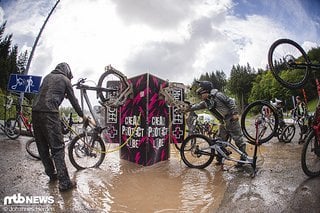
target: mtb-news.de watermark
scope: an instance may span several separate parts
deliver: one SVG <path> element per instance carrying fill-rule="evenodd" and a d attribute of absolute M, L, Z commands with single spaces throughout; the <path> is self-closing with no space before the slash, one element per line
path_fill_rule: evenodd
<path fill-rule="evenodd" d="M 54 202 L 54 197 L 52 196 L 23 196 L 19 193 L 11 196 L 8 196 L 4 197 L 3 205 L 18 204 L 18 205 L 35 204 L 53 204 Z"/>
<path fill-rule="evenodd" d="M 52 209 L 49 205 L 54 203 L 54 197 L 52 196 L 24 196 L 20 193 L 9 196 L 5 196 L 3 200 L 2 211 L 10 211 L 12 212 L 17 211 L 24 212 L 22 211 L 33 212 L 47 212 L 52 210 Z"/>

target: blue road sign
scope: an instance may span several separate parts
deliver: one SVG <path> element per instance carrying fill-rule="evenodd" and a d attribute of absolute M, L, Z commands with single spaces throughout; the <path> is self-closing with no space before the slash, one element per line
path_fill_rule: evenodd
<path fill-rule="evenodd" d="M 10 77 L 8 85 L 8 91 L 16 92 L 31 93 L 38 93 L 39 91 L 41 80 L 42 77 L 40 76 L 25 75 L 17 74 L 11 74 Z"/>

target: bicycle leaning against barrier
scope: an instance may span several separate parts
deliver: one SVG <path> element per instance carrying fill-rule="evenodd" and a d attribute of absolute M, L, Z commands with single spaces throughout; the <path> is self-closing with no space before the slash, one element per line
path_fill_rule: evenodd
<path fill-rule="evenodd" d="M 193 134 L 188 136 L 182 143 L 180 149 L 180 154 L 183 161 L 188 167 L 201 169 L 205 168 L 211 164 L 215 157 L 218 157 L 222 159 L 222 163 L 227 160 L 250 165 L 253 169 L 251 176 L 255 177 L 257 170 L 256 166 L 257 160 L 257 150 L 258 146 L 272 138 L 275 133 L 278 123 L 278 118 L 274 110 L 270 104 L 266 102 L 258 102 L 261 107 L 265 105 L 270 106 L 273 117 L 272 129 L 266 125 L 264 119 L 261 115 L 261 110 L 255 111 L 248 110 L 248 116 L 250 113 L 250 120 L 247 121 L 254 124 L 255 135 L 248 133 L 246 136 L 251 144 L 255 145 L 254 153 L 252 157 L 251 157 L 239 150 L 237 146 L 233 145 L 230 140 L 223 140 L 217 137 L 209 137 L 202 134 Z M 175 100 L 170 94 L 170 92 L 162 92 L 168 103 L 178 108 L 183 112 L 187 111 L 189 105 L 184 102 Z M 163 88 L 163 91 L 170 91 L 170 88 L 174 87 L 176 83 L 169 83 L 167 88 Z M 244 160 L 231 156 L 231 152 L 236 155 L 242 156 Z M 249 129 L 249 124 L 245 126 Z M 254 103 L 252 106 L 256 106 Z"/>
<path fill-rule="evenodd" d="M 315 113 L 313 118 L 311 132 L 310 130 L 304 143 L 301 155 L 301 164 L 303 172 L 310 177 L 320 176 L 320 84 L 315 72 L 320 70 L 320 64 L 313 64 L 302 47 L 294 41 L 289 39 L 279 39 L 272 44 L 268 53 L 268 61 L 270 69 L 273 75 L 278 82 L 287 88 L 292 89 L 298 89 L 303 87 L 311 77 L 311 75 L 314 75 L 316 85 L 319 98 Z M 295 78 L 290 78 L 290 76 L 295 76 Z"/>
<path fill-rule="evenodd" d="M 83 131 L 72 140 L 68 148 L 68 153 L 70 161 L 75 168 L 79 170 L 91 167 L 98 167 L 104 160 L 106 152 L 105 144 L 101 136 L 102 131 L 108 127 L 102 127 L 92 108 L 87 92 L 89 90 L 96 92 L 102 106 L 107 107 L 117 107 L 121 106 L 132 92 L 132 86 L 124 75 L 119 71 L 110 66 L 107 66 L 104 72 L 99 79 L 98 86 L 91 86 L 85 85 L 86 79 L 81 79 L 75 84 L 76 88 L 80 90 L 81 98 L 81 104 L 83 109 L 83 97 L 93 118 L 85 121 Z"/>

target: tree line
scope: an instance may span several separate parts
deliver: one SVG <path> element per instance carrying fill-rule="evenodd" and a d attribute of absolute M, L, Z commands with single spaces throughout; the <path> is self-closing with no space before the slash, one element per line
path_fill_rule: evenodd
<path fill-rule="evenodd" d="M 26 51 L 19 54 L 17 45 L 12 45 L 12 34 L 6 35 L 4 34 L 6 25 L 5 21 L 0 27 L 0 88 L 2 92 L 6 91 L 9 78 L 10 74 L 20 74 L 24 73 L 26 66 L 26 65 L 28 58 L 28 52 Z"/>
<path fill-rule="evenodd" d="M 241 111 L 245 106 L 254 101 L 259 100 L 266 100 L 268 101 L 276 99 L 274 98 L 280 99 L 285 102 L 286 105 L 289 109 L 293 107 L 292 97 L 298 95 L 303 98 L 305 97 L 307 102 L 318 98 L 315 81 L 311 80 L 307 82 L 303 89 L 290 90 L 284 87 L 279 83 L 276 80 L 273 76 L 269 68 L 261 69 L 256 70 L 248 64 L 246 66 L 238 65 L 233 65 L 228 79 L 223 71 L 213 71 L 209 73 L 202 74 L 199 78 L 194 79 L 191 88 L 190 96 L 193 97 L 197 95 L 194 92 L 197 87 L 196 81 L 207 80 L 212 82 L 215 88 L 223 92 L 236 99 L 238 105 Z M 306 53 L 313 64 L 320 64 L 320 47 L 313 48 Z M 320 79 L 320 72 L 315 72 L 313 77 Z M 290 78 L 295 78 L 295 76 L 290 76 Z"/>
<path fill-rule="evenodd" d="M 299 95 L 303 97 L 302 90 L 289 90 L 280 85 L 274 78 L 268 68 L 255 70 L 248 62 L 246 66 L 240 65 L 233 65 L 228 79 L 223 70 L 218 70 L 204 73 L 199 78 L 195 78 L 191 86 L 190 98 L 198 99 L 195 93 L 196 85 L 196 81 L 208 80 L 212 82 L 215 88 L 223 92 L 236 99 L 241 111 L 247 104 L 256 100 L 270 100 L 277 98 L 285 101 L 291 108 L 292 106 L 291 97 Z M 23 74 L 26 68 L 28 57 L 28 52 L 26 51 L 19 54 L 17 45 L 12 45 L 12 34 L 5 35 L 6 21 L 0 27 L 0 92 L 3 93 L 7 90 L 7 86 L 10 74 Z M 305 85 L 304 90 L 308 100 L 311 100 L 317 98 L 316 87 L 314 81 L 310 81 Z M 307 53 L 312 63 L 320 63 L 320 47 L 312 49 Z M 316 77 L 320 78 L 320 72 L 315 73 Z M 33 96 L 26 96 L 31 99 Z"/>

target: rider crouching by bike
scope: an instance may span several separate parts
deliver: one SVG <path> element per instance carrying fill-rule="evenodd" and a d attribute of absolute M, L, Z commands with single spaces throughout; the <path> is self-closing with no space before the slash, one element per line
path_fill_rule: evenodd
<path fill-rule="evenodd" d="M 246 143 L 244 142 L 242 133 L 239 121 L 239 114 L 234 100 L 224 94 L 224 93 L 220 92 L 216 89 L 214 89 L 212 83 L 208 81 L 198 81 L 199 87 L 196 91 L 201 98 L 203 100 L 199 103 L 192 105 L 188 111 L 193 111 L 207 108 L 219 121 L 221 125 L 220 124 L 219 131 L 219 135 L 223 140 L 227 140 L 230 135 L 234 141 L 238 148 L 246 155 Z M 239 160 L 246 160 L 246 156 L 241 156 Z M 218 157 L 218 164 L 222 164 L 222 159 Z M 239 167 L 243 165 L 241 162 L 236 165 Z"/>

